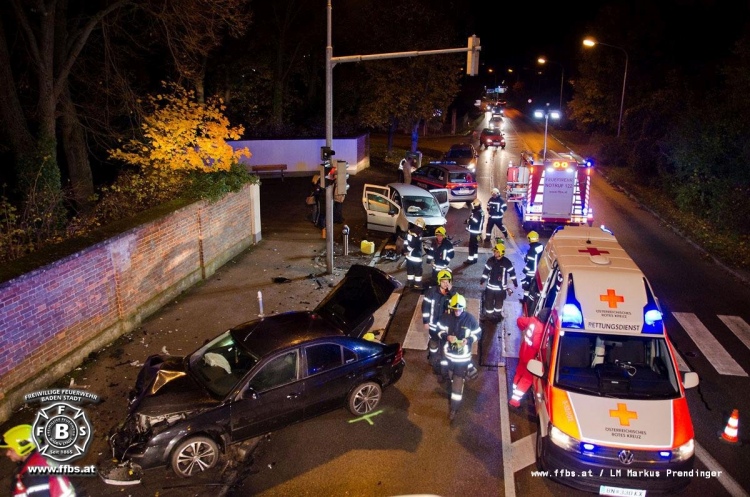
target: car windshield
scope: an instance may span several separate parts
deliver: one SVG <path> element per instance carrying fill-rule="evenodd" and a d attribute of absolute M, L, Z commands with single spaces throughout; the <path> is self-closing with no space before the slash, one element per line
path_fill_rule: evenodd
<path fill-rule="evenodd" d="M 430 196 L 404 196 L 402 200 L 403 207 L 407 216 L 432 217 L 440 217 L 442 214 L 440 207 L 434 197 Z"/>
<path fill-rule="evenodd" d="M 229 330 L 214 339 L 192 354 L 189 358 L 189 369 L 195 379 L 210 392 L 222 398 L 226 396 L 232 389 L 247 373 L 258 362 L 258 358 L 236 344 Z"/>
<path fill-rule="evenodd" d="M 601 396 L 629 399 L 670 399 L 679 397 L 679 386 L 668 345 L 664 337 L 625 336 L 590 333 L 565 332 L 560 338 L 555 376 L 556 386 L 562 389 Z"/>

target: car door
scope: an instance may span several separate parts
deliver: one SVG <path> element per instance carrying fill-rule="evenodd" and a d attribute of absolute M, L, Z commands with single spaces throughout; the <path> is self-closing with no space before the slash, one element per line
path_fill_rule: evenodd
<path fill-rule="evenodd" d="M 450 207 L 449 197 L 449 193 L 447 189 L 443 188 L 433 188 L 429 190 L 435 198 L 440 206 L 440 209 L 444 217 L 446 216 Z"/>
<path fill-rule="evenodd" d="M 303 418 L 307 419 L 342 406 L 349 392 L 356 384 L 360 376 L 360 364 L 356 353 L 349 348 L 333 342 L 321 342 L 304 347 L 305 367 L 306 378 L 304 380 L 305 385 L 306 405 Z"/>
<path fill-rule="evenodd" d="M 276 355 L 260 363 L 250 375 L 248 381 L 240 388 L 236 398 L 231 405 L 231 435 L 234 442 L 261 435 L 284 427 L 303 419 L 305 394 L 304 393 L 304 382 L 299 381 L 300 371 L 300 351 L 298 347 Z"/>
<path fill-rule="evenodd" d="M 390 189 L 384 186 L 365 184 L 363 192 L 362 201 L 363 207 L 366 211 L 367 229 L 392 233 L 396 233 L 398 224 L 398 219 L 401 213 L 401 207 L 389 198 Z"/>

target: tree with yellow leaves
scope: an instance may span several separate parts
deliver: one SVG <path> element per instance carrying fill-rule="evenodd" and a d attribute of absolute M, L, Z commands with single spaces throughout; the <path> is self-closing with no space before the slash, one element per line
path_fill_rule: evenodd
<path fill-rule="evenodd" d="M 221 99 L 211 97 L 204 103 L 198 103 L 194 93 L 174 83 L 163 83 L 165 92 L 148 97 L 148 102 L 153 111 L 145 116 L 141 126 L 142 134 L 141 139 L 131 139 L 120 148 L 109 151 L 110 157 L 140 168 L 143 173 L 157 182 L 175 180 L 189 172 L 199 172 L 210 173 L 229 170 L 243 157 L 250 157 L 251 153 L 246 147 L 238 150 L 233 149 L 225 140 L 238 140 L 245 129 L 240 125 L 232 127 L 224 115 L 225 107 Z"/>

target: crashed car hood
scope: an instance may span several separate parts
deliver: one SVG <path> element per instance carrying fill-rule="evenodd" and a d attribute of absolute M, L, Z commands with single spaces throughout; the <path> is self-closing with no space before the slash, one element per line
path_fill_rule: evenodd
<path fill-rule="evenodd" d="M 154 355 L 148 358 L 140 372 L 136 383 L 135 400 L 131 405 L 131 411 L 137 411 L 142 414 L 151 416 L 198 409 L 216 405 L 220 402 L 213 397 L 197 382 L 190 375 L 186 367 L 187 361 L 182 357 Z"/>
<path fill-rule="evenodd" d="M 316 308 L 313 312 L 334 323 L 348 336 L 356 336 L 362 331 L 364 322 L 372 319 L 372 313 L 387 302 L 394 291 L 402 287 L 400 283 L 382 270 L 369 266 L 356 264 L 351 267 L 345 276 Z"/>

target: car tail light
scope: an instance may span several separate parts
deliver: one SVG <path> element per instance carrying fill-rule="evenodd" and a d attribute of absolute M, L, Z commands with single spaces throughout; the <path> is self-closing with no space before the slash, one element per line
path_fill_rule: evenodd
<path fill-rule="evenodd" d="M 400 364 L 400 363 L 403 359 L 403 350 L 400 344 L 398 344 L 398 348 L 395 355 L 391 365 L 395 367 L 396 366 Z"/>

